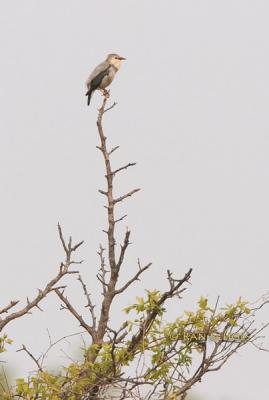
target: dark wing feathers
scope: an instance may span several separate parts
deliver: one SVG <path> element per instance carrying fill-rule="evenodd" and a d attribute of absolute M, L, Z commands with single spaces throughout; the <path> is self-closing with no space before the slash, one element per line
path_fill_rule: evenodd
<path fill-rule="evenodd" d="M 90 87 L 86 94 L 87 97 L 88 95 L 88 101 L 87 103 L 89 106 L 90 102 L 92 93 L 99 87 L 103 79 L 107 74 L 108 76 L 110 65 L 109 67 L 102 71 L 93 78 L 90 83 Z"/>
<path fill-rule="evenodd" d="M 101 72 L 93 79 L 92 78 L 91 84 L 91 88 L 92 90 L 96 90 L 100 85 L 103 79 L 106 75 L 108 75 L 110 67 L 108 67 L 108 68 Z"/>

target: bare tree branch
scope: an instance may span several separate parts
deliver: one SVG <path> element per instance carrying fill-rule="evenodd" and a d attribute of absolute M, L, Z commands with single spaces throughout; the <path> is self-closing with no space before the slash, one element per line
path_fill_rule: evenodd
<path fill-rule="evenodd" d="M 79 275 L 78 279 L 82 285 L 83 291 L 87 300 L 87 305 L 84 307 L 88 307 L 90 310 L 91 315 L 92 319 L 92 327 L 94 331 L 96 328 L 96 317 L 94 309 L 95 309 L 95 304 L 94 306 L 91 300 L 90 294 L 87 289 L 86 285 L 82 279 L 81 275 Z"/>
<path fill-rule="evenodd" d="M 19 303 L 19 300 L 12 300 L 8 305 L 1 309 L 0 310 L 0 314 L 7 313 L 8 311 Z"/>
<path fill-rule="evenodd" d="M 145 271 L 152 265 L 152 263 L 148 263 L 148 264 L 141 268 L 140 266 L 140 268 L 133 278 L 132 278 L 124 285 L 119 289 L 117 289 L 115 293 L 118 294 L 122 293 L 123 292 L 133 283 L 137 280 L 139 280 L 139 276 Z"/>
<path fill-rule="evenodd" d="M 88 325 L 84 320 L 82 316 L 78 314 L 78 313 L 75 309 L 71 304 L 67 298 L 59 289 L 55 289 L 55 292 L 61 300 L 65 305 L 65 306 L 67 306 L 62 308 L 67 308 L 70 312 L 78 321 L 83 328 L 89 333 L 93 340 L 95 340 L 95 331 L 92 326 Z"/>
<path fill-rule="evenodd" d="M 112 108 L 106 109 L 107 98 L 105 97 L 102 105 L 99 111 L 97 122 L 97 126 L 100 140 L 100 144 L 97 148 L 101 151 L 104 160 L 106 173 L 105 176 L 107 184 L 107 189 L 100 192 L 107 197 L 107 203 L 106 207 L 107 211 L 108 228 L 106 232 L 107 233 L 108 247 L 108 258 L 110 273 L 110 278 L 108 282 L 105 281 L 104 264 L 102 261 L 102 255 L 100 255 L 101 259 L 101 274 L 98 274 L 98 278 L 101 282 L 103 286 L 103 291 L 104 297 L 101 308 L 101 312 L 97 330 L 97 342 L 101 343 L 107 330 L 107 325 L 109 318 L 109 314 L 111 305 L 116 293 L 115 289 L 118 278 L 120 265 L 122 263 L 125 251 L 128 245 L 128 240 L 130 233 L 126 234 L 126 239 L 121 250 L 121 254 L 118 263 L 116 262 L 115 247 L 116 242 L 115 237 L 115 224 L 125 217 L 116 220 L 114 216 L 115 212 L 115 204 L 122 199 L 114 199 L 113 190 L 113 179 L 116 173 L 133 165 L 133 163 L 130 163 L 118 169 L 113 171 L 111 166 L 110 155 L 119 147 L 117 146 L 108 151 L 106 142 L 107 138 L 105 137 L 102 125 L 102 119 L 105 112 Z M 130 197 L 136 190 L 128 194 Z"/>
<path fill-rule="evenodd" d="M 137 164 L 135 163 L 129 163 L 113 171 L 112 174 L 115 175 L 121 171 L 125 170 L 132 166 L 134 166 Z"/>
<path fill-rule="evenodd" d="M 115 220 L 115 224 L 119 222 L 120 222 L 128 216 L 126 214 L 121 217 Z"/>
<path fill-rule="evenodd" d="M 26 306 L 19 310 L 10 314 L 0 321 L 0 333 L 6 325 L 12 321 L 29 313 L 35 307 L 40 309 L 39 304 L 48 294 L 56 289 L 56 284 L 65 276 L 69 274 L 77 273 L 77 271 L 70 271 L 69 268 L 73 262 L 71 258 L 73 252 L 74 252 L 81 246 L 83 242 L 80 242 L 73 247 L 72 246 L 72 239 L 70 238 L 67 246 L 63 237 L 62 230 L 58 223 L 58 230 L 61 242 L 66 255 L 65 263 L 61 263 L 58 274 L 50 281 L 48 283 L 43 290 L 38 289 L 38 294 L 31 302 L 27 297 L 27 302 Z M 15 305 L 12 301 L 9 306 L 5 307 L 6 311 L 14 306 L 18 304 L 18 300 Z"/>
<path fill-rule="evenodd" d="M 135 189 L 131 191 L 126 194 L 119 197 L 114 200 L 114 204 L 118 203 L 129 197 L 130 197 L 137 192 L 141 190 L 142 189 L 137 188 L 139 189 Z"/>
<path fill-rule="evenodd" d="M 103 245 L 99 244 L 99 250 L 97 254 L 99 255 L 100 261 L 100 270 L 99 268 L 100 273 L 97 274 L 97 278 L 101 281 L 103 290 L 103 295 L 105 295 L 107 289 L 106 276 L 106 275 L 109 271 L 106 269 L 104 251 L 106 250 L 101 246 Z"/>
<path fill-rule="evenodd" d="M 128 246 L 129 246 L 130 242 L 129 243 L 130 233 L 131 233 L 127 228 L 125 235 L 124 241 L 122 247 L 121 245 L 121 250 L 120 254 L 119 259 L 116 266 L 117 266 L 118 271 L 119 271 L 123 262 L 126 251 Z"/>
<path fill-rule="evenodd" d="M 24 344 L 23 344 L 21 349 L 17 350 L 17 352 L 24 351 L 25 351 L 34 362 L 36 365 L 39 371 L 43 372 L 43 370 L 42 366 L 39 361 L 39 359 L 38 359 L 28 350 Z"/>
<path fill-rule="evenodd" d="M 119 149 L 120 146 L 116 146 L 112 148 L 108 153 L 109 156 L 115 151 L 118 149 Z"/>

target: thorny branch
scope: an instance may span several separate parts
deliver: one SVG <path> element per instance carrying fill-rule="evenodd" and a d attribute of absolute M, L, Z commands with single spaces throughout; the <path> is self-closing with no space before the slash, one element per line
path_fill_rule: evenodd
<path fill-rule="evenodd" d="M 87 306 L 90 310 L 92 318 L 92 322 L 90 325 L 79 313 L 64 294 L 64 290 L 54 290 L 64 305 L 61 307 L 67 309 L 71 313 L 90 335 L 92 339 L 92 344 L 102 344 L 108 331 L 108 322 L 111 305 L 115 296 L 121 293 L 125 290 L 134 282 L 139 279 L 139 276 L 150 267 L 151 262 L 142 267 L 139 263 L 139 270 L 128 282 L 118 289 L 116 287 L 118 280 L 120 269 L 124 261 L 126 251 L 129 245 L 130 231 L 127 229 L 121 249 L 118 258 L 116 252 L 115 225 L 126 217 L 126 215 L 119 218 L 115 218 L 115 210 L 116 204 L 131 196 L 141 189 L 134 189 L 118 198 L 114 198 L 113 187 L 113 182 L 114 178 L 119 172 L 135 165 L 135 163 L 128 163 L 114 170 L 112 169 L 110 157 L 119 146 L 114 147 L 109 151 L 107 147 L 107 139 L 103 130 L 102 121 L 104 113 L 110 110 L 116 105 L 115 103 L 110 107 L 106 108 L 106 104 L 108 99 L 108 94 L 104 98 L 102 106 L 99 110 L 97 124 L 100 143 L 97 147 L 101 152 L 103 156 L 105 167 L 105 175 L 107 186 L 106 190 L 99 190 L 99 192 L 105 196 L 107 200 L 106 208 L 107 212 L 107 223 L 108 227 L 106 231 L 107 237 L 108 261 L 106 266 L 104 251 L 105 252 L 104 248 L 101 244 L 98 253 L 100 260 L 100 268 L 96 278 L 101 282 L 103 298 L 99 320 L 95 314 L 95 306 L 92 302 L 86 285 L 80 276 L 78 278 L 82 286 L 83 292 L 87 299 Z M 68 251 L 68 245 L 64 242 L 60 230 L 60 235 L 64 248 Z M 95 357 L 99 354 L 97 350 Z M 90 361 L 94 361 L 93 357 Z"/>
<path fill-rule="evenodd" d="M 69 301 L 65 295 L 64 297 L 64 291 L 58 290 L 60 289 L 55 289 L 55 291 L 58 296 L 64 304 L 64 306 L 62 306 L 62 309 L 67 309 L 78 321 L 83 328 L 90 334 L 94 341 L 95 337 L 95 333 L 94 329 L 90 325 L 86 323 L 82 316 L 78 314 L 78 313 Z"/>
<path fill-rule="evenodd" d="M 87 300 L 87 303 L 85 307 L 88 307 L 90 311 L 92 319 L 92 327 L 94 331 L 96 328 L 96 319 L 95 310 L 95 305 L 93 305 L 90 295 L 90 294 L 87 289 L 86 285 L 82 279 L 81 275 L 79 275 L 78 279 L 82 285 L 83 291 Z"/>
<path fill-rule="evenodd" d="M 136 335 L 134 335 L 127 349 L 127 353 L 130 354 L 135 353 L 135 352 L 146 334 L 148 330 L 158 314 L 158 309 L 163 306 L 167 299 L 171 298 L 178 294 L 179 289 L 183 286 L 183 284 L 188 282 L 192 272 L 191 267 L 182 279 L 178 280 L 176 284 L 167 291 L 163 293 L 160 299 L 156 305 L 156 308 L 148 314 L 144 322 L 141 326 L 139 330 Z"/>
<path fill-rule="evenodd" d="M 152 264 L 153 263 L 149 263 L 143 267 L 141 267 L 140 263 L 138 260 L 139 268 L 139 269 L 137 273 L 128 281 L 120 288 L 116 290 L 116 294 L 119 294 L 123 292 L 133 283 L 137 280 L 139 280 L 140 275 L 149 268 Z"/>
<path fill-rule="evenodd" d="M 38 370 L 42 372 L 43 370 L 42 366 L 39 361 L 39 359 L 34 356 L 26 347 L 24 344 L 23 344 L 21 349 L 17 350 L 17 352 L 24 351 L 28 354 L 29 357 L 33 360 L 36 365 L 38 369 Z"/>
<path fill-rule="evenodd" d="M 84 331 L 83 331 L 64 336 L 54 341 L 53 342 L 49 331 L 47 329 L 49 340 L 49 345 L 45 351 L 38 357 L 34 356 L 30 350 L 23 344 L 21 348 L 17 350 L 17 352 L 21 352 L 22 351 L 26 352 L 28 356 L 32 359 L 34 363 L 37 367 L 38 371 L 42 372 L 45 368 L 44 367 L 44 362 L 52 348 L 59 344 L 61 342 L 66 341 L 71 337 L 81 335 L 86 332 Z"/>
<path fill-rule="evenodd" d="M 101 283 L 103 291 L 103 298 L 99 320 L 91 325 L 86 324 L 82 317 L 75 311 L 70 303 L 60 290 L 56 291 L 66 307 L 92 336 L 92 343 L 98 345 L 95 352 L 90 354 L 90 362 L 95 364 L 103 343 L 111 343 L 111 373 L 106 372 L 109 376 L 109 385 L 121 389 L 121 398 L 141 398 L 139 386 L 152 385 L 152 381 L 148 382 L 148 376 L 167 362 L 172 368 L 171 380 L 178 383 L 178 389 L 177 394 L 179 398 L 184 399 L 188 390 L 197 382 L 201 380 L 204 374 L 220 368 L 237 349 L 242 346 L 242 342 L 236 343 L 226 343 L 222 340 L 214 344 L 213 350 L 210 351 L 206 344 L 211 326 L 205 334 L 205 342 L 197 345 L 202 353 L 201 362 L 190 378 L 186 378 L 182 367 L 173 361 L 180 353 L 185 351 L 189 346 L 193 345 L 191 340 L 180 346 L 180 339 L 175 340 L 165 351 L 160 361 L 150 368 L 143 372 L 145 365 L 145 360 L 140 374 L 127 378 L 121 373 L 122 367 L 126 361 L 134 359 L 137 354 L 141 354 L 141 347 L 148 336 L 159 314 L 159 310 L 163 308 L 168 299 L 175 298 L 180 298 L 181 293 L 186 289 L 185 285 L 189 282 L 192 272 L 192 268 L 180 279 L 175 279 L 169 269 L 167 273 L 169 289 L 161 294 L 155 308 L 146 313 L 145 318 L 138 323 L 137 330 L 128 341 L 128 332 L 124 324 L 119 331 L 111 329 L 108 325 L 111 306 L 116 295 L 123 293 L 131 285 L 140 278 L 140 275 L 150 267 L 151 263 L 142 266 L 138 260 L 138 271 L 124 284 L 118 289 L 117 285 L 120 271 L 125 259 L 126 252 L 130 243 L 131 230 L 127 229 L 117 257 L 116 252 L 115 225 L 126 217 L 115 218 L 115 208 L 117 204 L 136 193 L 140 189 L 134 189 L 115 199 L 113 191 L 113 181 L 116 174 L 136 164 L 129 163 L 114 170 L 112 170 L 110 157 L 119 146 L 107 150 L 107 139 L 104 133 L 102 123 L 104 113 L 114 107 L 115 105 L 106 109 L 107 96 L 105 97 L 102 106 L 99 110 L 97 124 L 100 141 L 98 148 L 102 154 L 105 166 L 106 189 L 98 191 L 107 198 L 106 208 L 108 228 L 103 231 L 107 234 L 108 263 L 105 263 L 105 248 L 101 245 L 98 253 L 100 258 L 100 267 L 97 277 Z M 101 399 L 108 382 L 108 378 L 104 376 L 99 376 L 95 384 L 89 387 L 89 399 Z M 166 384 L 163 392 L 158 389 L 163 382 L 160 378 L 154 387 L 145 398 L 149 400 L 157 390 L 163 394 L 163 399 L 167 398 L 172 389 L 170 384 Z M 160 344 L 165 339 L 159 338 L 160 343 L 156 339 L 148 343 L 147 351 L 149 351 Z M 119 347 L 125 351 L 125 357 L 121 361 L 117 358 L 116 353 Z M 228 323 L 222 333 L 223 335 L 232 328 Z M 86 285 L 81 281 L 84 293 L 88 300 Z M 212 325 L 217 306 L 212 316 Z M 88 301 L 88 305 L 91 309 L 92 303 Z M 104 340 L 106 335 L 110 341 Z"/>
<path fill-rule="evenodd" d="M 100 259 L 100 271 L 97 275 L 97 277 L 102 284 L 103 291 L 103 295 L 105 295 L 107 286 L 106 281 L 106 274 L 110 271 L 106 270 L 106 269 L 104 253 L 105 249 L 103 248 L 101 244 L 99 246 L 99 250 L 98 254 Z"/>
<path fill-rule="evenodd" d="M 67 400 L 71 397 L 77 400 L 99 400 L 107 398 L 107 389 L 116 389 L 119 394 L 115 398 L 123 400 L 128 398 L 149 400 L 155 398 L 165 400 L 172 398 L 185 399 L 188 391 L 195 383 L 200 382 L 206 373 L 220 369 L 237 350 L 248 342 L 253 344 L 260 332 L 252 328 L 253 320 L 241 320 L 244 315 L 243 310 L 233 315 L 233 320 L 225 316 L 218 328 L 219 339 L 209 343 L 216 328 L 218 299 L 207 325 L 203 328 L 203 341 L 191 338 L 187 340 L 182 339 L 182 330 L 175 338 L 166 336 L 166 331 L 161 329 L 162 323 L 161 316 L 168 299 L 181 299 L 180 295 L 184 291 L 191 278 L 192 268 L 180 279 L 174 278 L 170 270 L 167 271 L 168 290 L 158 293 L 158 298 L 133 321 L 127 321 L 117 330 L 110 328 L 109 323 L 112 303 L 116 296 L 126 291 L 150 267 L 151 263 L 142 266 L 138 259 L 138 269 L 129 280 L 118 287 L 119 274 L 124 263 L 127 250 L 130 244 L 131 231 L 127 228 L 119 251 L 117 251 L 115 229 L 116 224 L 127 216 L 115 217 L 117 205 L 140 190 L 136 188 L 115 199 L 113 188 L 114 178 L 118 173 L 135 165 L 135 163 L 128 163 L 113 170 L 111 163 L 111 156 L 120 146 L 116 146 L 109 151 L 102 124 L 104 114 L 116 106 L 105 108 L 110 94 L 106 91 L 102 105 L 98 113 L 97 125 L 100 143 L 97 147 L 102 152 L 105 168 L 106 189 L 98 191 L 106 197 L 107 223 L 106 235 L 107 241 L 106 250 L 101 244 L 98 252 L 100 264 L 97 276 L 102 288 L 101 313 L 97 316 L 90 294 L 80 274 L 78 278 L 90 312 L 91 322 L 79 313 L 65 294 L 65 286 L 54 286 L 64 274 L 78 273 L 78 271 L 69 271 L 70 265 L 78 263 L 71 260 L 71 255 L 83 242 L 72 247 L 71 237 L 67 244 L 64 240 L 60 226 L 58 227 L 60 239 L 66 255 L 65 263 L 61 263 L 59 275 L 38 295 L 54 291 L 61 300 L 62 308 L 68 310 L 90 336 L 92 345 L 86 353 L 85 362 L 86 368 L 77 375 L 74 382 L 66 380 L 62 387 L 61 400 Z M 95 376 L 91 382 L 87 384 L 83 395 L 73 391 L 73 383 L 78 383 L 80 379 L 89 378 L 89 365 L 91 371 L 95 371 Z M 184 323 L 184 332 L 192 334 L 199 326 L 190 316 Z M 32 358 L 40 371 L 42 371 L 44 359 L 48 351 L 44 354 L 42 359 L 36 357 L 23 345 L 22 349 Z M 196 351 L 200 358 L 196 367 L 190 368 L 187 351 Z M 134 360 L 138 364 L 135 373 L 128 377 L 124 367 Z M 238 333 L 245 334 L 245 340 L 226 340 L 226 336 Z M 1 310 L 0 315 L 7 312 L 18 303 L 13 301 Z M 252 309 L 253 313 L 269 302 L 267 298 L 262 305 Z M 28 301 L 27 306 L 38 307 L 39 300 L 35 303 Z M 100 369 L 100 361 L 105 355 L 104 370 Z M 107 348 L 111 359 L 105 352 Z M 158 375 L 160 370 L 164 375 Z M 146 388 L 142 394 L 142 387 Z"/>
<path fill-rule="evenodd" d="M 108 225 L 107 233 L 108 249 L 108 259 L 110 274 L 109 282 L 105 282 L 104 265 L 101 257 L 101 277 L 99 274 L 99 280 L 101 281 L 103 288 L 103 296 L 104 296 L 101 308 L 101 312 L 97 330 L 97 341 L 101 344 L 107 331 L 107 327 L 111 305 L 116 294 L 117 294 L 116 285 L 118 280 L 120 268 L 123 262 L 126 250 L 129 244 L 130 231 L 127 230 L 118 261 L 116 259 L 115 244 L 116 246 L 115 231 L 115 224 L 124 218 L 115 219 L 115 205 L 119 202 L 139 191 L 139 189 L 135 189 L 124 195 L 119 198 L 114 198 L 113 187 L 113 181 L 116 174 L 121 171 L 135 165 L 135 163 L 129 163 L 113 171 L 111 164 L 110 155 L 119 147 L 117 146 L 108 151 L 107 144 L 107 139 L 103 130 L 102 121 L 104 113 L 112 108 L 106 109 L 107 98 L 104 98 L 103 103 L 98 114 L 97 125 L 100 142 L 100 145 L 96 147 L 101 151 L 105 165 L 105 176 L 107 184 L 107 189 L 100 192 L 105 195 L 107 199 L 107 206 L 106 204 Z"/>
<path fill-rule="evenodd" d="M 72 255 L 83 243 L 82 241 L 72 246 L 72 239 L 70 236 L 68 244 L 64 240 L 60 224 L 58 224 L 58 231 L 59 235 L 65 254 L 65 261 L 60 264 L 59 272 L 52 280 L 48 282 L 44 289 L 38 289 L 38 294 L 31 302 L 27 297 L 27 304 L 23 308 L 8 315 L 4 318 L 0 318 L 0 333 L 6 325 L 12 321 L 25 315 L 30 313 L 33 308 L 35 307 L 41 310 L 39 303 L 51 292 L 57 289 L 57 285 L 62 278 L 67 275 L 75 273 L 78 271 L 73 271 L 69 269 L 72 264 L 77 263 L 71 259 Z M 20 301 L 11 301 L 9 305 L 0 310 L 0 314 L 7 313 L 12 308 L 17 305 Z M 58 290 L 59 288 L 62 286 L 58 286 Z"/>
<path fill-rule="evenodd" d="M 19 302 L 17 299 L 16 301 L 12 300 L 8 305 L 1 309 L 0 310 L 0 314 L 7 313 L 8 313 L 8 311 L 19 303 Z"/>

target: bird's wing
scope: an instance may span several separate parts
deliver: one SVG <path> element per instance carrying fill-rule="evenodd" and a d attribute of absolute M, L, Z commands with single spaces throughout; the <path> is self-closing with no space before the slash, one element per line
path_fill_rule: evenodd
<path fill-rule="evenodd" d="M 101 84 L 104 78 L 109 74 L 110 66 L 107 69 L 99 73 L 96 77 L 92 79 L 90 86 L 91 89 L 89 90 L 94 90 L 100 87 Z"/>
<path fill-rule="evenodd" d="M 109 73 L 110 64 L 106 61 L 97 66 L 92 72 L 89 77 L 86 83 L 88 89 L 93 89 L 93 86 L 98 87 L 104 77 L 105 76 Z"/>

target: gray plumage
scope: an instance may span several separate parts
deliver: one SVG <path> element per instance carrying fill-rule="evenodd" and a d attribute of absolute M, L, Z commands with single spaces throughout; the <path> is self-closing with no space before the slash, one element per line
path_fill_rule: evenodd
<path fill-rule="evenodd" d="M 126 59 L 114 53 L 108 55 L 105 61 L 98 65 L 92 72 L 87 80 L 86 85 L 88 90 L 87 91 L 86 96 L 88 96 L 88 100 L 87 102 L 89 106 L 91 98 L 94 91 L 98 89 L 104 91 L 106 87 L 110 85 L 120 67 L 122 60 Z"/>

